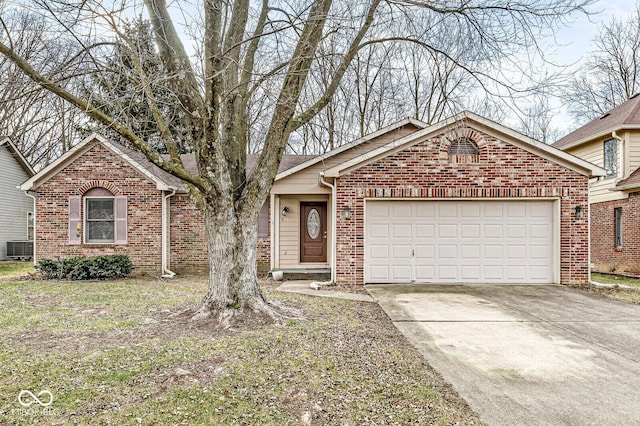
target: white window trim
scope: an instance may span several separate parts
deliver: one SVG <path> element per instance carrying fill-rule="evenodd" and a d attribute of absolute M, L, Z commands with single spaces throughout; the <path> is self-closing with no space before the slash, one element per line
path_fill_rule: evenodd
<path fill-rule="evenodd" d="M 606 174 L 605 178 L 609 178 L 616 177 L 618 173 L 618 154 L 617 139 L 608 139 L 603 142 L 603 168 L 605 168 Z M 613 158 L 611 163 L 613 164 L 613 170 L 607 169 L 606 158 L 607 160 L 607 144 L 613 144 Z"/>
<path fill-rule="evenodd" d="M 83 199 L 83 230 L 84 228 L 83 237 L 83 244 L 94 245 L 116 245 L 116 205 L 115 196 L 84 196 Z M 87 205 L 88 201 L 93 199 L 111 199 L 113 202 L 113 233 L 114 237 L 113 240 L 89 241 L 88 237 L 89 235 L 87 223 Z"/>

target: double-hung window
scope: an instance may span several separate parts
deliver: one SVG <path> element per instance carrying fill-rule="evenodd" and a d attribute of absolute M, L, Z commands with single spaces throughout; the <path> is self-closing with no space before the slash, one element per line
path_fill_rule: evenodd
<path fill-rule="evenodd" d="M 85 243 L 115 243 L 115 201 L 114 197 L 85 197 Z"/>
<path fill-rule="evenodd" d="M 108 189 L 97 187 L 88 191 L 82 196 L 69 196 L 69 244 L 127 244 L 127 196 L 113 195 Z"/>
<path fill-rule="evenodd" d="M 614 139 L 609 139 L 604 142 L 604 168 L 606 171 L 606 176 L 609 177 L 617 175 L 617 141 Z"/>

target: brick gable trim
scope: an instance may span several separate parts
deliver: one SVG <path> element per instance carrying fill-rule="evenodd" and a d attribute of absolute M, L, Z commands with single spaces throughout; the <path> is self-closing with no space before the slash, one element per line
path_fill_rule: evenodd
<path fill-rule="evenodd" d="M 386 145 L 340 164 L 324 171 L 324 176 L 336 178 L 366 166 L 388 156 L 407 149 L 430 139 L 440 138 L 440 153 L 447 157 L 446 150 L 451 140 L 468 135 L 477 137 L 484 133 L 502 140 L 510 144 L 571 170 L 591 178 L 606 175 L 605 170 L 586 161 L 545 144 L 522 135 L 506 127 L 470 112 L 465 111 L 457 115 L 424 129 L 420 130 Z M 482 155 L 482 141 L 474 138 Z"/>

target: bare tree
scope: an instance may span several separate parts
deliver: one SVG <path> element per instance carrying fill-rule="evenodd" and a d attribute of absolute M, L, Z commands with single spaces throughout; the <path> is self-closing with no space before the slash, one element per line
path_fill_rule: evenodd
<path fill-rule="evenodd" d="M 590 54 L 583 71 L 571 81 L 565 100 L 572 115 L 578 122 L 583 123 L 598 117 L 625 101 L 640 90 L 640 6 L 637 6 L 635 14 L 625 20 L 614 18 L 600 30 L 594 41 L 595 48 Z"/>
<path fill-rule="evenodd" d="M 45 166 L 70 148 L 70 142 L 77 139 L 76 134 L 82 133 L 82 124 L 87 122 L 86 116 L 74 106 L 63 99 L 47 91 L 29 78 L 11 61 L 3 56 L 0 60 L 0 134 L 11 139 L 34 167 L 39 168 Z M 68 69 L 73 53 L 67 39 L 57 37 L 49 32 L 50 26 L 43 18 L 33 13 L 3 10 L 0 3 L 0 10 L 11 17 L 12 26 L 11 30 L 16 36 L 14 42 L 16 53 L 36 66 L 53 74 L 60 68 Z M 73 82 L 68 80 L 59 80 L 59 84 L 68 88 Z"/>
<path fill-rule="evenodd" d="M 86 99 L 52 81 L 45 72 L 19 55 L 12 38 L 7 37 L 0 42 L 0 52 L 37 83 L 83 110 L 90 117 L 111 127 L 156 165 L 184 181 L 204 218 L 208 243 L 210 271 L 209 290 L 195 311 L 195 318 L 216 314 L 222 324 L 227 324 L 240 313 L 249 310 L 277 319 L 287 314 L 265 299 L 257 283 L 256 265 L 257 219 L 264 199 L 268 196 L 283 154 L 292 133 L 308 123 L 328 105 L 358 52 L 374 44 L 406 40 L 443 55 L 480 82 L 500 82 L 500 77 L 490 72 L 490 66 L 531 45 L 538 30 L 553 28 L 573 13 L 582 11 L 591 0 L 539 0 L 503 3 L 496 0 L 480 0 L 476 2 L 451 2 L 413 0 L 354 2 L 325 0 L 294 1 L 206 0 L 201 6 L 204 19 L 201 68 L 195 65 L 177 29 L 165 0 L 144 0 L 167 77 L 166 83 L 183 109 L 182 126 L 189 129 L 199 173 L 188 172 L 181 162 L 177 139 L 165 117 L 143 67 L 135 55 L 129 55 L 160 134 L 160 139 L 171 159 L 167 161 L 125 122 L 110 115 Z M 121 11 L 109 9 L 107 2 L 86 0 L 76 2 L 48 0 L 41 3 L 46 9 L 57 3 L 56 18 L 74 34 L 88 23 L 101 21 L 135 52 L 135 47 L 122 29 Z M 301 104 L 302 96 L 326 35 L 334 32 L 342 34 L 337 64 L 329 84 L 307 105 Z M 273 104 L 259 108 L 262 122 L 268 123 L 259 142 L 262 150 L 255 169 L 247 175 L 246 160 L 249 142 L 247 125 L 252 96 L 260 92 L 276 100 Z M 455 34 L 455 43 L 473 48 L 486 62 L 470 63 L 451 54 L 451 46 L 440 43 L 434 35 L 439 30 Z M 433 27 L 425 28 L 414 16 L 432 15 Z"/>

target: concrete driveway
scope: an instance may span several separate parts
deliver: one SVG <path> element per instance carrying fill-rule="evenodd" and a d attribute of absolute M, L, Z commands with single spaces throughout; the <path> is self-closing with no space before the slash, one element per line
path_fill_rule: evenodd
<path fill-rule="evenodd" d="M 612 301 L 561 286 L 450 286 L 424 285 L 372 285 L 366 287 L 396 325 L 422 353 L 428 361 L 460 393 L 488 424 L 497 425 L 532 424 L 569 425 L 640 424 L 640 306 Z"/>

